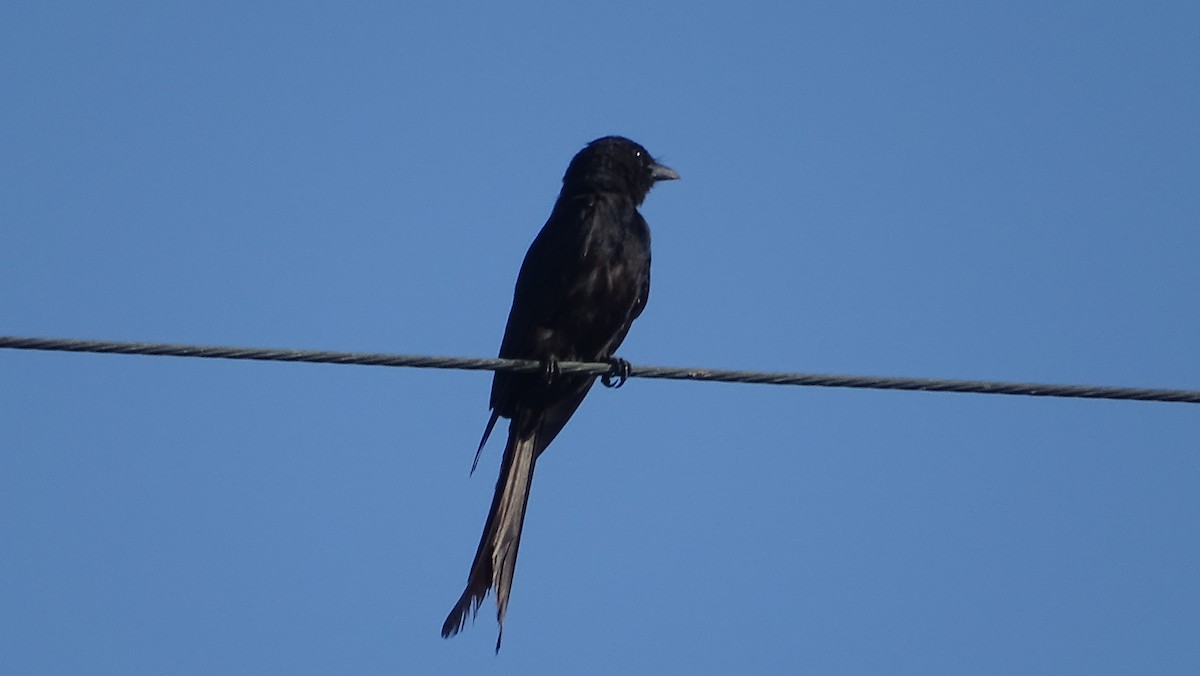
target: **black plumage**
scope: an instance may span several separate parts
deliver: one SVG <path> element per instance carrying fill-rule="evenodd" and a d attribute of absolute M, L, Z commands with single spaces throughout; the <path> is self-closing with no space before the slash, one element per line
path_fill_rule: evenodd
<path fill-rule="evenodd" d="M 595 376 L 557 375 L 552 366 L 558 361 L 609 361 L 647 302 L 650 283 L 650 231 L 637 209 L 655 182 L 679 178 L 674 171 L 656 162 L 643 147 L 625 138 L 610 135 L 591 142 L 573 158 L 563 178 L 563 186 L 549 218 L 527 252 L 516 282 L 514 299 L 498 356 L 505 358 L 534 359 L 547 363 L 546 373 L 523 374 L 496 372 L 490 398 L 492 412 L 479 447 L 481 451 L 498 417 L 510 418 L 508 437 L 493 501 L 464 592 L 443 624 L 442 635 L 447 638 L 462 630 L 469 614 L 477 612 L 490 587 L 495 587 L 500 634 L 495 648 L 499 650 L 528 496 L 536 461 L 573 414 L 595 381 Z"/>

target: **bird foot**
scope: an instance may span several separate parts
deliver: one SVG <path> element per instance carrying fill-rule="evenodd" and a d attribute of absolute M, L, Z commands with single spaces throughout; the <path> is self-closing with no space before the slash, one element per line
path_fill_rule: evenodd
<path fill-rule="evenodd" d="M 615 357 L 608 360 L 610 367 L 609 372 L 601 376 L 601 381 L 604 386 L 613 389 L 618 389 L 624 385 L 630 374 L 631 370 L 631 364 L 625 359 Z"/>
<path fill-rule="evenodd" d="M 548 386 L 554 383 L 561 375 L 561 371 L 558 359 L 554 357 L 551 357 L 542 361 L 542 376 L 545 384 Z"/>

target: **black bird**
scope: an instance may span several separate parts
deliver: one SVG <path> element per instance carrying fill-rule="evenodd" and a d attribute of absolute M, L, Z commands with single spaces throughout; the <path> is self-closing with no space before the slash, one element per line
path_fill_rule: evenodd
<path fill-rule="evenodd" d="M 563 178 L 563 186 L 548 220 L 526 254 L 517 279 L 513 303 L 498 356 L 502 358 L 541 360 L 546 366 L 544 373 L 495 373 L 489 402 L 492 412 L 475 457 L 476 462 L 499 416 L 510 419 L 508 437 L 493 501 L 465 589 L 441 628 L 444 638 L 463 630 L 468 614 L 476 614 L 489 589 L 495 585 L 499 633 L 495 650 L 499 650 L 529 492 L 536 461 L 570 418 L 595 382 L 595 376 L 563 375 L 556 372 L 557 361 L 611 362 L 622 383 L 629 364 L 612 356 L 647 303 L 650 281 L 650 229 L 637 209 L 656 181 L 679 179 L 678 173 L 656 162 L 642 146 L 624 137 L 610 136 L 592 141 L 572 159 Z"/>

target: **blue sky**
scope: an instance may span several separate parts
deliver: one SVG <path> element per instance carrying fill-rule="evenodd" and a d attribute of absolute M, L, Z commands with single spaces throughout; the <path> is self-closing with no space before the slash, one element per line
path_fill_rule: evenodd
<path fill-rule="evenodd" d="M 1180 2 L 654 4 L 446 6 L 434 3 L 8 3 L 0 4 L 0 334 L 476 356 L 495 355 L 521 257 L 547 215 L 569 158 L 590 139 L 615 132 L 637 140 L 684 177 L 654 189 L 643 209 L 655 236 L 651 301 L 620 352 L 635 364 L 1199 388 L 1196 251 L 1200 250 L 1200 5 Z M 474 478 L 466 474 L 487 414 L 485 373 L 0 351 L 0 661 L 20 674 L 467 673 L 1173 674 L 1200 671 L 1200 409 L 1184 405 L 813 389 L 634 380 L 618 392 L 596 389 L 538 467 L 501 655 L 495 657 L 491 602 L 466 634 L 445 642 L 437 632 L 465 579 L 492 492 L 500 445 L 490 445 Z"/>

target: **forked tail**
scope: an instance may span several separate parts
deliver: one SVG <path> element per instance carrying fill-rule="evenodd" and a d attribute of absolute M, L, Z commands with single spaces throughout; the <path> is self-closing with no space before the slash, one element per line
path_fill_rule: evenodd
<path fill-rule="evenodd" d="M 536 445 L 539 425 L 520 416 L 510 423 L 507 443 L 493 500 L 464 592 L 449 614 L 442 627 L 442 636 L 447 638 L 460 632 L 465 626 L 468 615 L 476 615 L 491 586 L 496 588 L 497 614 L 500 630 L 496 645 L 497 653 L 502 640 L 504 619 L 510 593 L 528 498 L 536 460 Z"/>

